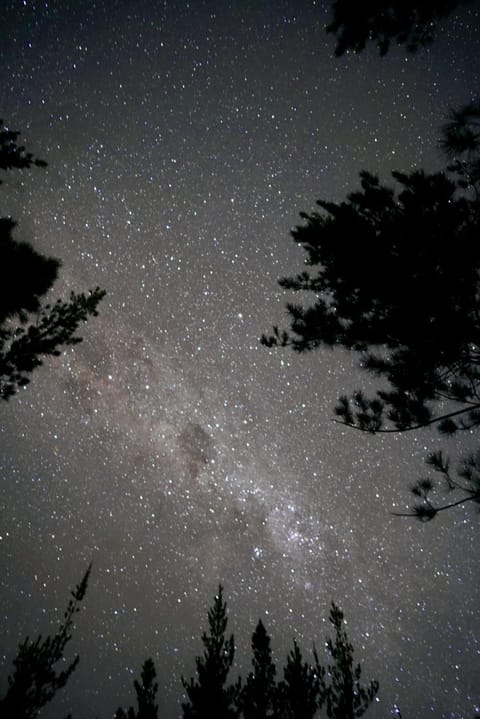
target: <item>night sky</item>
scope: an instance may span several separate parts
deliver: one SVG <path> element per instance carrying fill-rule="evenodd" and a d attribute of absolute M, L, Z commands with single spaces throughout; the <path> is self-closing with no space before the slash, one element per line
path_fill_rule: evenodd
<path fill-rule="evenodd" d="M 308 0 L 83 0 L 40 2 L 3 0 L 0 32 L 1 88 L 0 115 L 10 129 L 20 130 L 27 148 L 48 162 L 48 168 L 9 172 L 1 189 L 0 212 L 20 221 L 14 236 L 63 261 L 53 298 L 99 286 L 107 291 L 98 316 L 82 328 L 84 342 L 38 369 L 27 388 L 1 407 L 0 496 L 0 688 L 4 688 L 18 642 L 25 636 L 54 631 L 72 589 L 93 559 L 93 574 L 69 651 L 80 653 L 80 666 L 44 717 L 105 718 L 134 701 L 133 682 L 147 656 L 154 657 L 159 679 L 160 717 L 180 717 L 181 675 L 192 676 L 206 616 L 219 582 L 223 584 L 242 675 L 248 672 L 250 636 L 259 617 L 266 623 L 280 671 L 295 636 L 308 658 L 313 640 L 322 647 L 331 599 L 345 610 L 348 632 L 367 679 L 380 679 L 379 698 L 367 716 L 386 719 L 396 703 L 405 717 L 472 717 L 479 702 L 480 651 L 478 513 L 468 504 L 425 525 L 389 514 L 409 507 L 408 484 L 424 472 L 425 453 L 446 445 L 433 431 L 371 437 L 332 422 L 337 395 L 369 385 L 347 353 L 319 351 L 301 356 L 260 346 L 259 335 L 286 321 L 286 296 L 276 279 L 302 270 L 303 255 L 288 233 L 319 198 L 337 201 L 359 186 L 358 172 L 365 168 L 388 180 L 390 171 L 442 167 L 437 131 L 449 109 L 475 100 L 479 80 L 480 10 L 476 2 L 446 22 L 432 47 L 413 56 L 396 47 L 383 59 L 373 50 L 334 58 L 335 39 L 323 31 L 331 16 L 328 2 Z"/>

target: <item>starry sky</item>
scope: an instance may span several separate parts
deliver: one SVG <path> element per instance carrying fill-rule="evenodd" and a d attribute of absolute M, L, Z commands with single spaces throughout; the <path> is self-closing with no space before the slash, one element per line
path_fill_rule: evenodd
<path fill-rule="evenodd" d="M 145 658 L 152 656 L 158 671 L 160 716 L 171 719 L 181 716 L 181 675 L 192 676 L 207 612 L 219 582 L 224 586 L 241 674 L 248 673 L 250 636 L 259 617 L 266 623 L 280 670 L 295 636 L 308 657 L 313 641 L 322 646 L 331 599 L 345 610 L 348 632 L 367 678 L 380 679 L 380 693 L 368 716 L 385 719 L 397 703 L 404 717 L 471 717 L 480 701 L 478 682 L 480 655 L 478 516 L 468 505 L 424 525 L 390 515 L 409 506 L 408 484 L 422 473 L 425 453 L 446 445 L 431 431 L 371 438 L 332 422 L 337 395 L 370 386 L 351 355 L 337 351 L 297 355 L 260 346 L 259 336 L 285 321 L 285 296 L 276 279 L 300 271 L 304 257 L 288 234 L 319 198 L 339 201 L 358 186 L 358 172 L 365 168 L 387 180 L 391 171 L 442 167 L 437 131 L 447 112 L 476 98 L 480 49 L 480 7 L 475 2 L 447 21 L 430 48 L 413 56 L 396 47 L 383 59 L 372 49 L 335 59 L 335 40 L 323 31 L 331 16 L 329 2 L 318 0 L 51 0 L 2 2 L 0 116 L 49 167 L 5 176 L 0 211 L 20 221 L 15 235 L 63 261 L 53 298 L 99 286 L 107 291 L 98 316 L 83 327 L 84 342 L 44 365 L 24 391 L 1 407 L 0 496 L 0 688 L 4 687 L 16 645 L 25 636 L 54 631 L 71 589 L 93 559 L 93 574 L 70 648 L 80 654 L 80 667 L 44 716 L 109 717 L 118 706 L 133 702 L 133 683 Z"/>

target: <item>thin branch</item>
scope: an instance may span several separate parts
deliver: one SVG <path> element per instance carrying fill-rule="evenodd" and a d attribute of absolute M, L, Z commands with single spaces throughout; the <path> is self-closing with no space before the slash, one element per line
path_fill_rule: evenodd
<path fill-rule="evenodd" d="M 454 490 L 457 489 L 469 494 L 472 492 L 468 487 L 463 486 L 459 481 L 455 479 L 448 473 L 442 472 L 444 480 L 447 483 L 448 489 Z"/>
<path fill-rule="evenodd" d="M 333 422 L 341 424 L 363 432 L 378 434 L 376 433 L 398 433 L 420 429 L 444 420 L 470 411 L 473 409 L 480 409 L 480 403 L 477 404 L 466 407 L 431 419 L 431 420 L 415 425 L 408 426 L 403 428 L 391 428 L 381 429 L 381 428 L 373 430 L 365 428 L 339 420 L 333 418 Z"/>
<path fill-rule="evenodd" d="M 465 503 L 469 501 L 480 501 L 480 492 L 470 496 L 449 504 L 441 506 L 437 508 L 432 505 L 430 505 L 432 509 L 436 514 L 442 511 L 447 510 Z M 418 517 L 418 513 L 409 513 L 393 512 L 393 511 L 389 513 L 394 516 L 403 517 Z"/>

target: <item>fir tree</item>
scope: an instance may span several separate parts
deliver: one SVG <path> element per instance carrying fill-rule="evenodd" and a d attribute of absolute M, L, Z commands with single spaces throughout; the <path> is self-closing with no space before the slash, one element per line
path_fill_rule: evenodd
<path fill-rule="evenodd" d="M 213 604 L 208 613 L 209 633 L 204 633 L 202 637 L 204 648 L 203 656 L 196 658 L 197 679 L 192 678 L 188 681 L 182 677 L 182 683 L 189 701 L 182 703 L 183 715 L 186 719 L 234 719 L 239 715 L 236 706 L 240 690 L 240 681 L 233 685 L 227 685 L 227 678 L 233 663 L 235 650 L 233 635 L 226 639 L 225 634 L 228 621 L 226 609 L 226 604 L 223 600 L 223 589 L 220 585 Z"/>
<path fill-rule="evenodd" d="M 136 710 L 131 706 L 126 713 L 121 707 L 116 711 L 114 719 L 157 719 L 158 715 L 158 706 L 156 703 L 156 697 L 158 689 L 158 684 L 155 680 L 156 676 L 154 661 L 150 658 L 145 661 L 142 668 L 141 677 L 141 682 L 134 680 L 134 686 L 136 694 L 138 709 Z"/>
<path fill-rule="evenodd" d="M 260 619 L 252 636 L 252 649 L 253 655 L 252 659 L 253 671 L 249 673 L 241 692 L 239 703 L 244 719 L 269 719 L 275 717 L 275 706 L 276 684 L 275 678 L 276 670 L 271 654 L 270 643 L 270 637 Z"/>
<path fill-rule="evenodd" d="M 286 665 L 284 669 L 284 679 L 279 683 L 277 694 L 277 716 L 282 719 L 313 719 L 320 701 L 320 687 L 318 671 L 322 672 L 320 667 L 315 668 L 303 661 L 302 652 L 294 639 L 294 646 L 288 656 Z"/>
<path fill-rule="evenodd" d="M 321 669 L 317 654 L 315 653 L 318 677 L 320 677 L 322 704 L 325 703 L 328 719 L 356 719 L 365 713 L 378 692 L 378 682 L 374 679 L 364 688 L 361 683 L 361 667 L 359 663 L 354 666 L 353 647 L 349 640 L 343 624 L 344 616 L 341 610 L 332 602 L 329 619 L 335 630 L 335 637 L 333 641 L 327 637 L 326 644 L 331 661 L 326 670 Z"/>
<path fill-rule="evenodd" d="M 51 701 L 60 689 L 64 687 L 80 661 L 78 655 L 64 668 L 58 669 L 59 663 L 65 666 L 65 650 L 71 638 L 74 618 L 80 607 L 85 595 L 91 570 L 91 564 L 82 579 L 73 592 L 65 612 L 63 621 L 55 635 L 44 638 L 40 635 L 36 640 L 31 640 L 27 637 L 19 646 L 18 654 L 13 661 L 14 669 L 13 674 L 8 677 L 8 688 L 4 698 L 0 700 L 0 716 L 6 719 L 34 719 L 39 715 L 42 708 Z"/>

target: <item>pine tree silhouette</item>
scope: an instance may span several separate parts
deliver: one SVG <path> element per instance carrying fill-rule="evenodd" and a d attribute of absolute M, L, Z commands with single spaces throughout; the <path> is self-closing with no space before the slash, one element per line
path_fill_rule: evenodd
<path fill-rule="evenodd" d="M 357 390 L 351 397 L 341 396 L 335 411 L 338 421 L 368 433 L 405 432 L 433 426 L 446 435 L 480 426 L 480 247 L 476 239 L 480 230 L 480 105 L 471 105 L 454 116 L 443 130 L 443 147 L 457 158 L 447 173 L 392 172 L 398 188 L 381 185 L 378 178 L 365 171 L 361 173 L 361 189 L 348 195 L 346 202 L 336 203 L 319 200 L 320 212 L 300 214 L 306 223 L 292 231 L 293 240 L 305 250 L 308 270 L 278 281 L 284 289 L 314 295 L 313 305 L 288 303 L 290 330 L 275 329 L 261 340 L 267 347 L 290 347 L 297 352 L 307 352 L 322 347 L 342 347 L 359 355 L 360 367 L 382 385 L 372 398 Z M 444 510 L 468 501 L 480 503 L 480 457 L 477 453 L 463 458 L 455 477 L 446 457 L 438 453 L 427 456 L 428 465 L 443 478 L 443 488 L 463 494 L 458 501 L 434 504 L 430 496 L 437 485 L 430 477 L 413 486 L 416 503 L 409 515 L 427 521 Z"/>
<path fill-rule="evenodd" d="M 138 709 L 136 710 L 131 706 L 126 713 L 121 707 L 116 712 L 113 719 L 157 719 L 158 715 L 158 706 L 156 703 L 156 697 L 158 689 L 158 683 L 155 681 L 156 677 L 156 672 L 153 660 L 149 658 L 144 663 L 142 667 L 141 678 L 141 682 L 135 679 L 134 684 L 137 700 Z"/>
<path fill-rule="evenodd" d="M 209 633 L 204 633 L 202 637 L 204 648 L 203 656 L 196 658 L 197 679 L 192 678 L 187 681 L 182 676 L 182 683 L 189 701 L 182 703 L 183 715 L 186 719 L 235 719 L 238 715 L 236 704 L 240 689 L 240 682 L 227 686 L 227 679 L 234 660 L 234 640 L 233 635 L 226 639 L 225 634 L 228 621 L 226 610 L 226 604 L 223 600 L 223 587 L 219 585 L 218 593 L 215 597 L 213 605 L 208 613 Z"/>
<path fill-rule="evenodd" d="M 76 333 L 81 323 L 87 321 L 88 317 L 97 315 L 97 306 L 106 293 L 98 287 L 86 294 L 71 292 L 68 300 L 58 300 L 52 304 L 44 304 L 43 299 L 57 278 L 60 263 L 56 258 L 42 256 L 29 243 L 16 241 L 12 235 L 16 224 L 10 217 L 0 218 L 0 399 L 8 400 L 23 386 L 29 383 L 31 373 L 42 364 L 45 357 L 59 355 L 62 348 L 82 342 Z M 18 144 L 19 133 L 5 128 L 0 119 L 0 170 L 27 169 L 33 166 L 44 167 L 47 163 L 26 152 L 24 147 Z"/>
<path fill-rule="evenodd" d="M 270 637 L 260 619 L 252 636 L 252 649 L 253 655 L 252 659 L 253 671 L 249 673 L 240 695 L 239 703 L 244 719 L 270 719 L 275 717 L 275 707 L 276 685 L 275 676 L 276 672 L 275 665 L 272 660 L 270 645 Z"/>
<path fill-rule="evenodd" d="M 64 666 L 66 648 L 71 638 L 74 618 L 80 607 L 85 595 L 91 570 L 90 565 L 72 595 L 64 615 L 64 620 L 55 635 L 44 638 L 40 635 L 36 640 L 31 640 L 27 637 L 19 646 L 17 655 L 13 662 L 14 668 L 13 674 L 8 677 L 8 688 L 4 698 L 0 700 L 0 716 L 4 719 L 35 719 L 40 713 L 42 708 L 51 701 L 60 689 L 64 687 L 80 661 L 78 655 L 63 669 L 57 669 L 59 662 Z"/>
<path fill-rule="evenodd" d="M 314 667 L 303 661 L 302 652 L 294 639 L 294 646 L 288 656 L 286 665 L 284 669 L 284 678 L 278 686 L 277 697 L 277 715 L 283 719 L 313 719 L 316 713 L 320 698 L 319 693 L 320 687 L 318 674 Z"/>
<path fill-rule="evenodd" d="M 333 641 L 327 637 L 326 645 L 331 661 L 325 671 L 320 669 L 317 652 L 315 654 L 316 664 L 319 669 L 318 673 L 320 680 L 322 701 L 325 705 L 328 719 L 356 719 L 365 713 L 378 692 L 379 685 L 377 681 L 373 680 L 364 688 L 361 683 L 361 667 L 359 663 L 354 666 L 353 647 L 349 641 L 344 625 L 344 616 L 342 611 L 332 602 L 329 618 L 335 630 L 335 637 Z"/>

